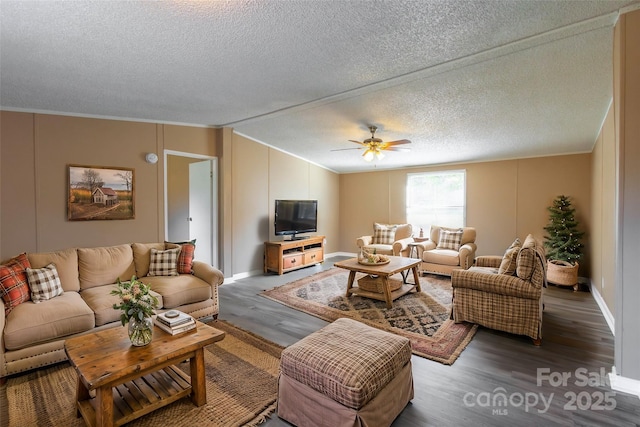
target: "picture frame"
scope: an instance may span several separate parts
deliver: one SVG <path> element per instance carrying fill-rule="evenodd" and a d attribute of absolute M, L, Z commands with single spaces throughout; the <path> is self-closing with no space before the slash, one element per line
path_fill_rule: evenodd
<path fill-rule="evenodd" d="M 69 221 L 110 220 L 126 220 L 135 218 L 135 173 L 134 168 L 75 165 L 68 165 L 68 174 L 67 217 Z"/>

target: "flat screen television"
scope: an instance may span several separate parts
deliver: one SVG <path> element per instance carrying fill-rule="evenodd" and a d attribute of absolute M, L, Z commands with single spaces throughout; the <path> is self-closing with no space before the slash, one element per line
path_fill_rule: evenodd
<path fill-rule="evenodd" d="M 294 240 L 307 238 L 295 236 L 300 233 L 317 232 L 317 200 L 275 200 L 275 235 L 291 235 Z"/>

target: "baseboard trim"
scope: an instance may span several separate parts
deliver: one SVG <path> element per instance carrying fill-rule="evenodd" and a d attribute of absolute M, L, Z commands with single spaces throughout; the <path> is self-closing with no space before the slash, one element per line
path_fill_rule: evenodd
<path fill-rule="evenodd" d="M 590 291 L 594 299 L 601 311 L 613 335 L 615 336 L 615 318 L 609 309 L 604 300 L 602 296 L 599 292 L 596 286 L 594 286 L 593 281 L 589 280 L 588 284 Z"/>
<path fill-rule="evenodd" d="M 612 389 L 618 391 L 630 394 L 635 395 L 640 399 L 640 380 L 631 379 L 617 375 L 616 371 L 615 366 L 613 366 L 609 378 Z"/>

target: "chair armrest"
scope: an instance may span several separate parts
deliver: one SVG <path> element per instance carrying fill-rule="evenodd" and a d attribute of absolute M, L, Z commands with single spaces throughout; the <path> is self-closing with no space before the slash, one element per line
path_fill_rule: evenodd
<path fill-rule="evenodd" d="M 430 240 L 426 240 L 422 242 L 416 242 L 417 244 L 418 259 L 422 259 L 422 255 L 424 251 L 426 251 L 431 250 L 436 248 L 436 243 Z"/>
<path fill-rule="evenodd" d="M 542 294 L 541 288 L 536 288 L 531 282 L 523 280 L 515 276 L 480 271 L 476 269 L 466 270 L 459 270 L 452 270 L 452 288 L 466 288 L 491 293 L 528 299 L 540 299 Z"/>
<path fill-rule="evenodd" d="M 373 237 L 374 236 L 369 235 L 367 236 L 362 236 L 357 239 L 356 243 L 359 248 L 370 245 L 372 243 Z"/>
<path fill-rule="evenodd" d="M 396 256 L 401 256 L 401 252 L 405 251 L 408 249 L 408 245 L 409 243 L 413 243 L 413 237 L 406 237 L 408 238 L 401 239 L 394 242 L 392 246 L 393 250 L 393 255 Z"/>
<path fill-rule="evenodd" d="M 477 246 L 475 243 L 471 242 L 463 245 L 459 248 L 459 252 L 460 266 L 465 269 L 470 268 L 474 263 Z"/>
<path fill-rule="evenodd" d="M 501 264 L 503 257 L 495 255 L 489 256 L 478 256 L 475 260 L 476 266 L 480 267 L 484 267 L 499 268 Z"/>
<path fill-rule="evenodd" d="M 223 273 L 219 270 L 208 264 L 201 261 L 194 261 L 192 265 L 192 270 L 195 276 L 201 279 L 209 284 L 213 287 L 222 285 L 224 281 L 224 277 Z"/>

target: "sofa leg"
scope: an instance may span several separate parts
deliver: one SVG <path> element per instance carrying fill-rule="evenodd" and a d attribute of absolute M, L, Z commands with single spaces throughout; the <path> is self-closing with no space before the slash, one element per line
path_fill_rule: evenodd
<path fill-rule="evenodd" d="M 541 346 L 542 340 L 541 338 L 535 338 L 537 339 L 532 339 L 534 346 Z"/>

